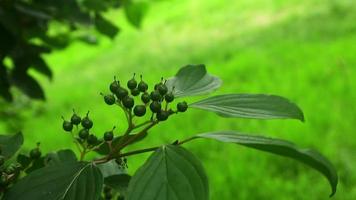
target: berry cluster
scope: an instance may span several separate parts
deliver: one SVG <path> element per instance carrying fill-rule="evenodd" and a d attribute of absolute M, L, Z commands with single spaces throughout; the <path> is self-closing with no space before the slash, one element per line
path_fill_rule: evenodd
<path fill-rule="evenodd" d="M 25 157 L 28 159 L 26 166 L 24 166 L 18 162 L 8 163 L 10 164 L 5 164 L 6 162 L 6 157 L 2 155 L 2 150 L 0 147 L 0 191 L 1 191 L 5 188 L 12 183 L 16 181 L 16 180 L 19 176 L 21 171 L 26 169 L 30 164 L 31 163 L 35 161 L 41 157 L 41 152 L 39 148 L 39 143 L 38 143 L 36 148 L 32 149 L 30 152 L 29 157 Z"/>
<path fill-rule="evenodd" d="M 173 92 L 169 90 L 162 78 L 160 82 L 155 85 L 153 91 L 150 92 L 148 91 L 149 87 L 147 83 L 143 81 L 142 76 L 140 76 L 141 80 L 138 84 L 135 78 L 135 73 L 133 78 L 129 80 L 126 84 L 127 88 L 123 87 L 118 80 L 114 79 L 109 88 L 112 94 L 103 95 L 105 103 L 109 105 L 113 105 L 116 104 L 125 108 L 129 113 L 133 112 L 134 115 L 138 117 L 143 117 L 147 112 L 148 106 L 151 112 L 152 112 L 151 119 L 155 118 L 159 121 L 163 121 L 167 120 L 169 116 L 175 113 L 180 112 L 184 112 L 187 110 L 188 106 L 186 102 L 180 102 L 176 105 L 177 110 L 169 109 L 168 108 L 169 103 L 173 102 L 175 98 Z M 135 104 L 135 98 L 140 96 L 140 103 Z M 161 105 L 165 103 L 165 107 Z"/>

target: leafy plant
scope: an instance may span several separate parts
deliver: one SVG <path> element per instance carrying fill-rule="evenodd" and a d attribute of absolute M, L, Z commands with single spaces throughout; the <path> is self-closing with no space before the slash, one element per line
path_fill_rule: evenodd
<path fill-rule="evenodd" d="M 78 148 L 80 155 L 78 159 L 73 151 L 67 149 L 45 155 L 42 155 L 38 145 L 29 155 L 18 154 L 15 162 L 13 158 L 23 142 L 23 138 L 21 133 L 10 136 L 0 136 L 0 144 L 2 149 L 1 166 L 1 186 L 2 198 L 6 200 L 35 199 L 71 199 L 79 200 L 111 198 L 134 200 L 138 199 L 152 200 L 156 199 L 203 200 L 209 199 L 209 189 L 208 178 L 200 161 L 182 145 L 197 139 L 212 139 L 220 142 L 231 143 L 294 159 L 318 171 L 327 178 L 331 186 L 331 196 L 335 194 L 338 180 L 337 174 L 331 163 L 324 157 L 316 151 L 300 148 L 288 141 L 232 131 L 218 131 L 198 134 L 184 140 L 175 140 L 170 144 L 130 151 L 126 151 L 126 147 L 134 143 L 142 141 L 149 133 L 150 129 L 166 121 L 177 114 L 181 115 L 188 110 L 195 108 L 214 112 L 223 117 L 233 117 L 263 119 L 289 118 L 304 121 L 303 113 L 297 105 L 282 97 L 272 95 L 254 94 L 229 94 L 209 97 L 189 104 L 185 101 L 180 100 L 174 103 L 180 97 L 185 97 L 210 93 L 220 87 L 222 82 L 218 77 L 208 74 L 204 65 L 187 65 L 179 70 L 175 76 L 166 80 L 162 78 L 160 82 L 155 85 L 150 93 L 148 84 L 142 79 L 137 81 L 135 75 L 128 81 L 126 85 L 115 78 L 109 87 L 111 93 L 101 94 L 106 104 L 120 107 L 125 114 L 127 121 L 127 130 L 123 133 L 116 133 L 115 127 L 104 133 L 102 139 L 90 132 L 94 122 L 90 119 L 89 111 L 83 118 L 74 112 L 71 118 L 63 121 L 63 129 L 71 135 Z M 153 152 L 146 162 L 142 165 L 132 177 L 126 171 L 128 157 L 147 152 Z M 90 152 L 96 152 L 96 157 L 90 160 L 85 156 Z"/>
<path fill-rule="evenodd" d="M 105 13 L 109 10 L 122 8 L 125 13 L 127 20 L 136 27 L 140 27 L 143 16 L 147 8 L 147 1 L 119 0 L 65 0 L 61 1 L 55 0 L 0 0 L 0 7 L 0 96 L 8 101 L 13 101 L 12 85 L 17 88 L 29 97 L 33 99 L 45 99 L 45 94 L 37 80 L 29 73 L 30 69 L 34 70 L 47 77 L 51 80 L 53 75 L 51 69 L 43 58 L 44 54 L 50 53 L 55 49 L 62 49 L 66 47 L 74 41 L 81 41 L 91 44 L 97 44 L 96 32 L 112 39 L 119 33 L 120 29 L 109 20 L 105 18 Z"/>

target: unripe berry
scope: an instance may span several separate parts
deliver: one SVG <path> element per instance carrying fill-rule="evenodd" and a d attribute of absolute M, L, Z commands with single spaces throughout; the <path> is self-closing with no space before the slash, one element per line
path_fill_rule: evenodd
<path fill-rule="evenodd" d="M 118 90 L 120 87 L 119 83 L 117 82 L 119 81 L 114 80 L 110 85 L 110 91 L 115 94 L 116 94 Z"/>
<path fill-rule="evenodd" d="M 167 94 L 166 93 L 165 98 L 166 102 L 170 103 L 171 102 L 174 100 L 174 96 L 172 92 L 171 92 Z"/>
<path fill-rule="evenodd" d="M 147 103 L 150 101 L 150 95 L 147 93 L 145 93 L 141 95 L 141 98 L 142 102 L 146 104 Z"/>
<path fill-rule="evenodd" d="M 128 96 L 126 97 L 122 100 L 123 105 L 127 108 L 130 109 L 134 106 L 134 99 Z"/>
<path fill-rule="evenodd" d="M 158 93 L 160 92 L 156 90 L 152 92 L 151 91 L 150 97 L 153 101 L 157 101 L 161 100 L 162 97 L 160 93 Z"/>
<path fill-rule="evenodd" d="M 161 109 L 161 103 L 157 102 L 158 101 L 153 101 L 150 105 L 150 110 L 154 113 L 156 113 L 160 111 Z"/>
<path fill-rule="evenodd" d="M 30 153 L 30 158 L 33 159 L 37 159 L 41 157 L 41 150 L 40 152 L 39 148 L 35 148 L 31 150 Z"/>
<path fill-rule="evenodd" d="M 135 73 L 134 76 L 131 80 L 130 79 L 127 83 L 127 87 L 132 90 L 133 89 L 137 87 L 137 81 L 135 79 Z"/>
<path fill-rule="evenodd" d="M 90 134 L 87 139 L 87 141 L 89 145 L 94 145 L 98 143 L 98 140 L 96 136 L 92 134 Z"/>
<path fill-rule="evenodd" d="M 75 113 L 74 112 L 71 118 L 71 123 L 75 125 L 76 125 L 80 124 L 81 120 L 81 117 L 79 116 Z"/>
<path fill-rule="evenodd" d="M 186 102 L 185 101 L 183 102 L 179 102 L 177 105 L 177 110 L 180 112 L 185 112 L 187 110 L 188 106 Z"/>
<path fill-rule="evenodd" d="M 112 141 L 114 136 L 113 131 L 108 131 L 104 133 L 104 140 L 108 142 L 108 141 Z"/>
<path fill-rule="evenodd" d="M 139 117 L 144 116 L 146 112 L 146 107 L 143 105 L 136 105 L 134 108 L 134 114 Z"/>
<path fill-rule="evenodd" d="M 66 121 L 64 121 L 62 126 L 64 130 L 68 132 L 72 131 L 73 127 L 73 124 L 71 122 L 64 120 Z"/>
<path fill-rule="evenodd" d="M 157 115 L 157 120 L 162 121 L 164 121 L 168 119 L 169 115 L 170 114 L 166 111 L 162 110 L 158 112 Z"/>
<path fill-rule="evenodd" d="M 154 90 L 158 90 L 159 86 L 163 85 L 163 83 L 161 82 L 156 84 L 155 83 Z"/>
<path fill-rule="evenodd" d="M 89 135 L 89 131 L 86 129 L 81 129 L 79 133 L 80 134 L 78 134 L 81 139 L 87 139 Z"/>
<path fill-rule="evenodd" d="M 86 129 L 91 129 L 93 127 L 93 123 L 91 119 L 88 117 L 88 113 L 87 116 L 82 119 L 81 125 Z"/>
<path fill-rule="evenodd" d="M 168 89 L 166 85 L 162 84 L 157 87 L 157 88 L 159 92 L 161 95 L 165 95 L 168 91 Z"/>
<path fill-rule="evenodd" d="M 141 81 L 138 85 L 138 87 L 139 91 L 144 92 L 146 92 L 148 88 L 147 82 L 146 84 L 145 82 L 141 80 Z"/>
<path fill-rule="evenodd" d="M 122 99 L 126 97 L 127 95 L 128 97 L 128 91 L 124 88 L 120 87 L 115 94 L 116 95 L 118 99 Z"/>
<path fill-rule="evenodd" d="M 115 104 L 115 102 L 116 100 L 114 95 L 110 94 L 104 96 L 104 100 L 106 104 L 111 105 Z"/>
<path fill-rule="evenodd" d="M 137 88 L 135 88 L 131 90 L 131 94 L 134 96 L 138 96 L 140 94 L 140 90 Z"/>

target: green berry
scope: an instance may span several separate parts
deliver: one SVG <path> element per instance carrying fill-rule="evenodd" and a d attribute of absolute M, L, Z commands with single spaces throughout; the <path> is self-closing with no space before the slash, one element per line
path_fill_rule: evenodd
<path fill-rule="evenodd" d="M 150 95 L 147 93 L 145 93 L 141 95 L 141 98 L 142 102 L 146 104 L 147 103 L 150 101 Z"/>
<path fill-rule="evenodd" d="M 39 148 L 35 148 L 31 150 L 30 153 L 30 158 L 33 159 L 37 159 L 41 157 L 41 150 L 40 152 Z"/>
<path fill-rule="evenodd" d="M 87 139 L 87 141 L 89 145 L 94 145 L 98 143 L 98 140 L 96 136 L 92 134 L 90 134 Z"/>
<path fill-rule="evenodd" d="M 150 97 L 153 101 L 157 101 L 161 100 L 162 97 L 160 93 L 158 93 L 160 92 L 156 90 L 152 92 L 151 91 Z"/>
<path fill-rule="evenodd" d="M 157 119 L 160 121 L 164 121 L 168 119 L 169 115 L 170 114 L 166 111 L 162 110 L 158 112 L 157 115 Z"/>
<path fill-rule="evenodd" d="M 87 139 L 89 135 L 89 130 L 85 129 L 81 129 L 79 133 L 80 134 L 78 134 L 81 139 Z"/>
<path fill-rule="evenodd" d="M 114 95 L 110 94 L 104 96 L 104 100 L 106 104 L 111 105 L 115 104 L 115 102 L 116 100 Z"/>
<path fill-rule="evenodd" d="M 154 113 L 158 113 L 161 109 L 161 103 L 157 102 L 158 101 L 153 101 L 150 105 L 150 110 Z"/>
<path fill-rule="evenodd" d="M 140 117 L 145 115 L 146 111 L 146 107 L 143 105 L 136 105 L 134 108 L 134 113 L 135 115 Z"/>
<path fill-rule="evenodd" d="M 83 118 L 81 124 L 85 129 L 91 129 L 93 127 L 93 123 L 91 119 L 87 116 Z"/>
<path fill-rule="evenodd" d="M 166 93 L 165 98 L 166 102 L 170 103 L 171 102 L 174 100 L 174 96 L 172 92 L 171 92 L 167 94 Z"/>
<path fill-rule="evenodd" d="M 124 88 L 120 87 L 115 94 L 116 95 L 118 99 L 122 99 L 126 97 L 127 95 L 128 97 L 128 91 Z"/>
<path fill-rule="evenodd" d="M 134 90 L 137 86 L 137 82 L 134 77 L 132 79 L 127 82 L 127 87 L 132 90 L 133 88 Z"/>
<path fill-rule="evenodd" d="M 118 90 L 120 87 L 120 86 L 118 82 L 119 81 L 114 80 L 116 81 L 113 81 L 110 85 L 110 91 L 115 94 L 116 94 Z"/>
<path fill-rule="evenodd" d="M 134 105 L 134 99 L 128 96 L 126 97 L 122 100 L 123 105 L 127 108 L 131 109 Z"/>
<path fill-rule="evenodd" d="M 2 166 L 5 162 L 5 157 L 1 155 L 0 156 L 0 166 Z"/>
<path fill-rule="evenodd" d="M 161 95 L 165 95 L 168 91 L 168 89 L 166 85 L 162 84 L 160 85 L 159 85 L 157 89 Z"/>
<path fill-rule="evenodd" d="M 163 83 L 161 82 L 156 84 L 155 83 L 154 90 L 158 90 L 159 86 L 163 85 Z"/>
<path fill-rule="evenodd" d="M 70 132 L 71 132 L 73 128 L 73 124 L 71 122 L 64 120 L 66 121 L 64 121 L 62 126 L 65 131 Z"/>
<path fill-rule="evenodd" d="M 145 82 L 141 80 L 141 81 L 138 85 L 138 87 L 139 91 L 144 92 L 146 92 L 148 88 L 147 82 L 146 84 Z"/>
<path fill-rule="evenodd" d="M 183 102 L 179 102 L 177 105 L 177 110 L 180 112 L 185 112 L 187 110 L 188 106 L 186 102 L 185 101 Z"/>
<path fill-rule="evenodd" d="M 80 124 L 81 120 L 81 117 L 79 116 L 75 113 L 74 113 L 71 118 L 71 123 L 75 125 L 76 125 Z"/>
<path fill-rule="evenodd" d="M 138 96 L 140 94 L 140 90 L 137 88 L 135 88 L 131 90 L 131 94 L 134 96 Z"/>
<path fill-rule="evenodd" d="M 108 142 L 108 141 L 112 141 L 114 136 L 113 131 L 108 131 L 104 133 L 104 140 Z"/>

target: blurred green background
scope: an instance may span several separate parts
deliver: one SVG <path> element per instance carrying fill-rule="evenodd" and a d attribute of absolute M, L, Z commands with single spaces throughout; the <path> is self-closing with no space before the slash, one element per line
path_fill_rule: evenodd
<path fill-rule="evenodd" d="M 152 84 L 160 80 L 161 76 L 168 77 L 174 75 L 181 66 L 192 63 L 205 63 L 209 72 L 222 78 L 224 85 L 217 93 L 266 93 L 284 96 L 297 103 L 304 111 L 307 123 L 285 120 L 264 121 L 220 118 L 213 114 L 191 109 L 183 115 L 174 116 L 168 121 L 153 129 L 146 141 L 130 147 L 131 149 L 171 142 L 198 133 L 216 130 L 237 130 L 243 132 L 261 134 L 290 140 L 301 146 L 317 149 L 331 160 L 336 167 L 340 177 L 338 191 L 333 199 L 344 200 L 356 199 L 356 143 L 354 129 L 356 118 L 356 79 L 356 0 L 245 0 L 235 1 L 213 0 L 169 0 L 152 2 L 140 30 L 135 29 L 124 20 L 120 11 L 106 14 L 123 29 L 114 41 L 102 37 L 98 46 L 90 46 L 77 42 L 64 51 L 59 51 L 45 58 L 53 68 L 55 76 L 53 82 L 48 82 L 44 77 L 38 76 L 45 88 L 47 98 L 47 102 L 36 102 L 22 114 L 23 130 L 26 139 L 25 147 L 29 149 L 34 147 L 37 141 L 42 143 L 41 147 L 43 151 L 52 151 L 70 146 L 74 148 L 70 137 L 61 130 L 62 116 L 70 118 L 72 107 L 82 114 L 89 110 L 94 121 L 94 132 L 99 136 L 116 124 L 120 132 L 126 128 L 124 117 L 119 108 L 106 106 L 99 93 L 108 91 L 108 86 L 115 74 L 124 82 L 131 77 L 133 73 L 142 74 L 147 82 Z M 326 179 L 316 172 L 297 162 L 238 146 L 222 144 L 216 142 L 200 140 L 185 145 L 202 160 L 210 180 L 211 200 L 276 199 L 328 199 L 330 189 Z M 129 158 L 129 170 L 132 174 L 144 161 L 149 154 Z M 0 131 L 5 132 L 5 125 L 1 122 Z"/>

